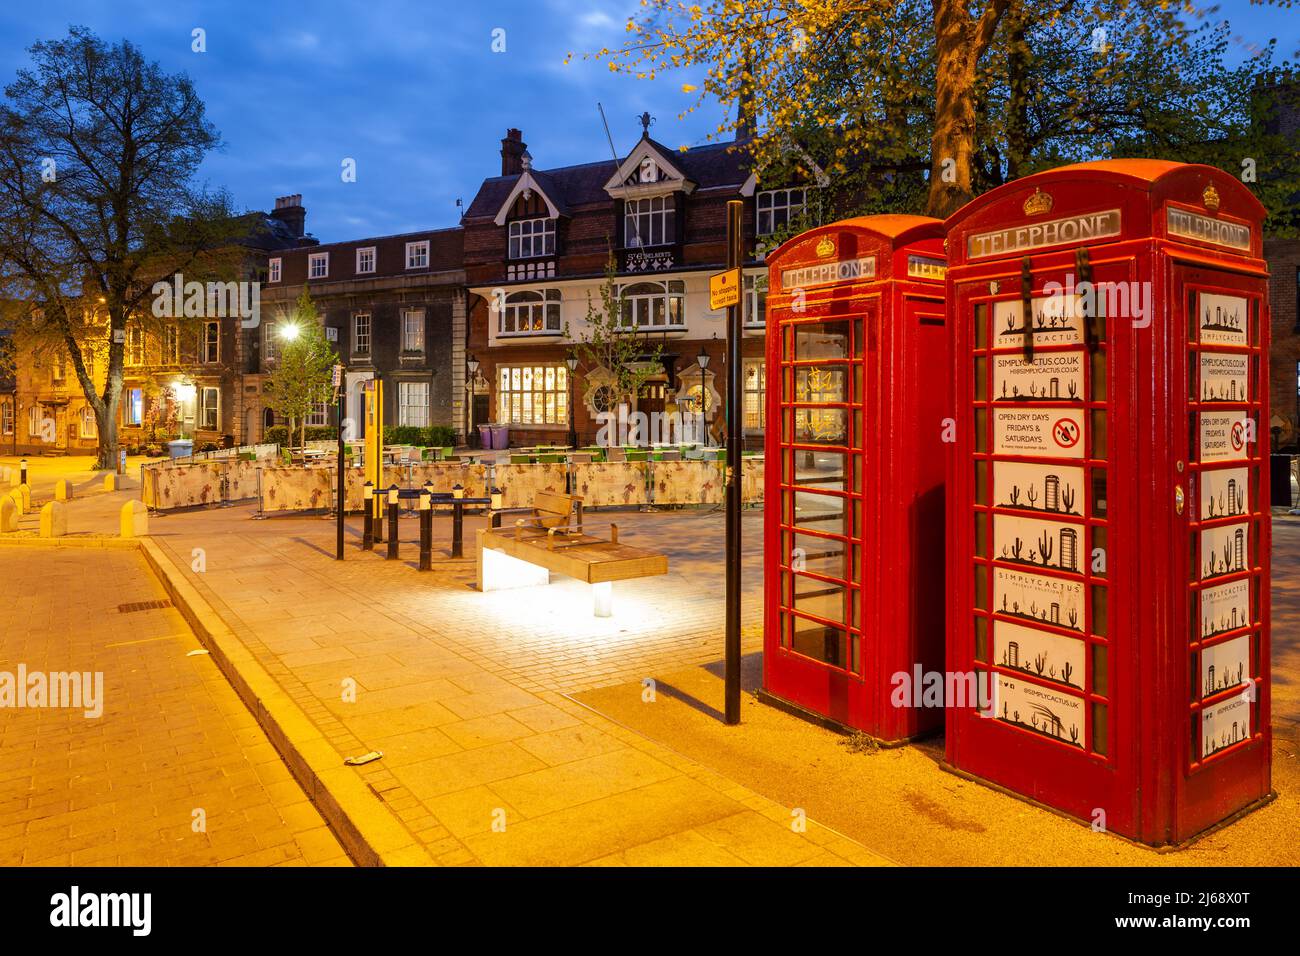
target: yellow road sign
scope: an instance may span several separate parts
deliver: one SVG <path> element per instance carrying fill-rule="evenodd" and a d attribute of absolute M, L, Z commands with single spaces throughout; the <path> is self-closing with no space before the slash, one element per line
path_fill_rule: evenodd
<path fill-rule="evenodd" d="M 714 311 L 739 304 L 740 298 L 741 277 L 739 269 L 733 269 L 710 276 L 710 309 Z"/>

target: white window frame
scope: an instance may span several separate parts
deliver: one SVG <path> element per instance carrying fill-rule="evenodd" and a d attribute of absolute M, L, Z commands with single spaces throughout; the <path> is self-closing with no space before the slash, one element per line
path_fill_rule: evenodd
<path fill-rule="evenodd" d="M 312 427 L 327 426 L 329 423 L 329 402 L 319 402 L 313 404 L 312 408 L 308 413 L 305 420 L 305 426 Z"/>
<path fill-rule="evenodd" d="M 7 435 L 12 435 L 14 432 L 14 398 L 5 398 L 0 400 L 0 434 Z"/>
<path fill-rule="evenodd" d="M 51 373 L 51 382 L 55 384 L 64 382 L 65 378 L 65 360 L 64 356 L 61 352 L 52 356 L 50 369 Z"/>
<path fill-rule="evenodd" d="M 360 357 L 367 357 L 371 356 L 373 321 L 372 312 L 359 312 L 352 315 L 352 334 L 351 349 L 352 355 Z M 364 336 L 361 322 L 364 318 Z M 363 337 L 364 339 L 364 348 L 360 347 Z"/>
<path fill-rule="evenodd" d="M 214 320 L 205 321 L 200 330 L 200 361 L 204 364 L 217 364 L 220 360 L 220 330 L 219 323 Z"/>
<path fill-rule="evenodd" d="M 41 427 L 43 423 L 44 415 L 44 406 L 38 402 L 29 407 L 28 422 L 28 438 L 41 438 Z"/>
<path fill-rule="evenodd" d="M 403 354 L 424 354 L 425 348 L 425 310 L 421 308 L 414 308 L 401 310 L 401 345 Z"/>
<path fill-rule="evenodd" d="M 377 247 L 363 247 L 356 250 L 356 274 L 361 275 L 375 274 L 377 266 Z M 363 257 L 368 254 L 369 261 L 369 268 L 363 268 Z"/>
<path fill-rule="evenodd" d="M 635 249 L 671 245 L 676 241 L 675 202 L 672 195 L 627 199 L 624 204 L 624 248 Z"/>
<path fill-rule="evenodd" d="M 554 219 L 550 217 L 535 217 L 510 222 L 508 226 L 508 258 L 514 260 L 555 255 L 556 228 Z"/>
<path fill-rule="evenodd" d="M 308 257 L 308 273 L 307 277 L 309 280 L 328 278 L 329 272 L 329 261 L 330 255 L 327 251 L 326 252 L 310 253 Z"/>
<path fill-rule="evenodd" d="M 169 325 L 164 328 L 163 349 L 163 364 L 180 365 L 180 330 L 178 326 Z"/>
<path fill-rule="evenodd" d="M 273 283 L 280 283 L 282 275 L 282 259 L 280 257 L 268 259 L 268 282 Z"/>
<path fill-rule="evenodd" d="M 215 386 L 201 386 L 198 390 L 198 406 L 196 412 L 196 427 L 204 430 L 220 430 L 220 388 Z M 208 424 L 208 418 L 207 413 L 210 409 L 212 412 L 212 424 Z M 213 400 L 210 408 L 207 398 L 210 393 Z"/>
<path fill-rule="evenodd" d="M 426 381 L 398 381 L 398 424 L 405 426 L 428 427 L 430 423 L 430 383 Z"/>
<path fill-rule="evenodd" d="M 620 286 L 618 292 L 620 306 L 620 327 L 630 330 L 681 330 L 686 328 L 685 282 L 681 280 L 671 279 L 662 281 L 642 280 Z"/>
<path fill-rule="evenodd" d="M 142 425 L 144 412 L 144 402 L 143 387 L 126 388 L 126 399 L 123 405 L 123 425 L 129 427 L 137 427 Z"/>
<path fill-rule="evenodd" d="M 566 426 L 568 421 L 568 369 L 564 363 L 536 362 L 530 363 L 498 365 L 496 372 L 497 396 L 497 420 L 512 425 L 527 427 L 545 427 Z M 547 387 L 546 372 L 552 370 L 551 385 Z"/>
<path fill-rule="evenodd" d="M 430 244 L 428 240 L 406 242 L 405 251 L 406 270 L 428 268 L 430 260 Z"/>
<path fill-rule="evenodd" d="M 743 277 L 744 291 L 747 298 L 745 318 L 745 323 L 747 327 L 761 328 L 765 326 L 765 312 L 768 289 L 768 276 L 764 274 L 748 274 Z"/>
<path fill-rule="evenodd" d="M 279 329 L 278 324 L 274 319 L 263 323 L 263 345 L 262 362 L 267 363 L 273 363 L 278 359 L 279 353 L 277 339 Z"/>
<path fill-rule="evenodd" d="M 747 433 L 759 433 L 765 431 L 766 407 L 766 362 L 762 359 L 750 359 L 744 361 L 742 378 L 743 408 L 743 427 Z M 749 370 L 756 367 L 758 371 L 757 376 L 758 388 L 750 388 Z M 756 424 L 751 424 L 751 414 L 755 418 Z M 755 402 L 751 402 L 751 396 L 757 396 Z M 757 409 L 751 412 L 751 404 Z"/>
<path fill-rule="evenodd" d="M 139 324 L 129 324 L 126 330 L 126 342 L 124 364 L 129 367 L 137 367 L 144 365 L 145 353 L 145 337 L 144 330 Z"/>
<path fill-rule="evenodd" d="M 804 211 L 808 205 L 810 187 L 802 186 L 759 191 L 755 197 L 755 215 L 756 235 L 761 236 L 770 235 L 786 225 Z M 798 193 L 798 200 L 794 198 Z"/>
<path fill-rule="evenodd" d="M 557 335 L 563 333 L 562 312 L 562 292 L 559 288 L 519 289 L 508 294 L 498 316 L 498 334 L 503 337 Z"/>
<path fill-rule="evenodd" d="M 79 419 L 79 437 L 83 439 L 92 439 L 98 437 L 98 426 L 93 407 L 88 404 L 82 407 Z"/>

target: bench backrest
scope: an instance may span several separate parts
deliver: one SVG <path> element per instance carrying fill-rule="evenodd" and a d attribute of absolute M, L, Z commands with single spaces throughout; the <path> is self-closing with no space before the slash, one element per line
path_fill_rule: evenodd
<path fill-rule="evenodd" d="M 574 503 L 580 499 L 575 496 L 550 492 L 541 491 L 536 493 L 533 503 L 534 509 L 542 527 L 560 527 L 569 523 L 569 519 L 574 510 Z"/>

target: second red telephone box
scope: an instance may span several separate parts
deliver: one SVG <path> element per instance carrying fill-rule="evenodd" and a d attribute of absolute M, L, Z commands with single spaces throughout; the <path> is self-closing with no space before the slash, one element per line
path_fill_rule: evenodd
<path fill-rule="evenodd" d="M 1063 167 L 1002 186 L 973 201 L 948 220 L 948 299 L 954 334 L 958 438 L 949 479 L 949 670 L 976 673 L 992 690 L 992 708 L 949 708 L 946 751 L 951 766 L 1153 846 L 1181 842 L 1270 794 L 1268 469 L 1260 429 L 1268 428 L 1267 271 L 1261 256 L 1262 206 L 1240 182 L 1216 168 L 1132 159 Z"/>
<path fill-rule="evenodd" d="M 917 216 L 883 215 L 846 220 L 798 235 L 768 257 L 767 378 L 764 695 L 888 742 L 900 741 L 942 726 L 942 700 L 920 699 L 922 674 L 943 671 L 943 417 L 949 413 L 949 350 L 944 317 L 942 223 Z"/>

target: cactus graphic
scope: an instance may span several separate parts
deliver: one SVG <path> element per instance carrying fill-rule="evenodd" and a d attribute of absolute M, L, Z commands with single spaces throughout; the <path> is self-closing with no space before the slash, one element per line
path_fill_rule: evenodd
<path fill-rule="evenodd" d="M 1079 736 L 1079 730 L 1077 725 L 1072 724 L 1069 731 L 1071 742 L 1077 744 Z"/>
<path fill-rule="evenodd" d="M 1061 502 L 1066 513 L 1072 513 L 1075 499 L 1075 493 L 1072 487 L 1068 485 L 1061 490 Z"/>
<path fill-rule="evenodd" d="M 1029 613 L 1030 617 L 1037 617 L 1037 609 L 1036 602 L 1031 602 Z"/>
<path fill-rule="evenodd" d="M 1078 615 L 1076 610 L 1072 608 L 1069 612 L 1068 617 L 1070 626 L 1074 629 L 1077 625 Z"/>
<path fill-rule="evenodd" d="M 1030 508 L 1034 508 L 1037 498 L 1037 490 L 1031 485 L 1026 492 L 1028 503 Z"/>
<path fill-rule="evenodd" d="M 1037 387 L 1036 383 L 1031 382 L 1030 387 L 1030 396 L 1033 397 L 1037 395 Z"/>
<path fill-rule="evenodd" d="M 1020 723 L 1019 712 L 1017 709 L 1013 714 L 1013 718 L 1015 722 Z"/>
<path fill-rule="evenodd" d="M 1061 678 L 1064 683 L 1069 684 L 1071 683 L 1070 678 L 1073 671 L 1072 666 L 1068 661 L 1061 667 Z"/>
<path fill-rule="evenodd" d="M 1014 540 L 1011 550 L 1011 555 L 1014 560 L 1022 560 L 1023 545 L 1023 541 L 1017 536 Z"/>
<path fill-rule="evenodd" d="M 1232 554 L 1230 546 L 1228 542 L 1225 542 L 1223 546 L 1223 555 L 1224 559 L 1223 564 L 1225 572 L 1232 570 Z"/>
<path fill-rule="evenodd" d="M 1018 506 L 1018 503 L 1020 492 L 1018 485 L 1013 485 L 1010 490 L 1009 495 L 1009 501 L 1012 506 Z"/>
<path fill-rule="evenodd" d="M 1006 321 L 1007 327 L 1007 332 L 1015 332 L 1015 327 L 1014 316 L 1009 314 Z"/>
<path fill-rule="evenodd" d="M 1044 673 L 1047 662 L 1046 654 L 1039 654 L 1035 656 L 1034 663 L 1035 669 L 1040 676 Z"/>
<path fill-rule="evenodd" d="M 1067 387 L 1069 398 L 1073 401 L 1077 396 L 1077 386 L 1074 381 L 1070 381 Z"/>
<path fill-rule="evenodd" d="M 1005 399 L 1007 396 L 1007 384 L 1005 379 L 1002 384 L 1002 397 Z"/>
<path fill-rule="evenodd" d="M 1045 566 L 1050 564 L 1054 545 L 1052 539 L 1045 531 L 1040 537 L 1039 542 L 1039 552 L 1042 556 L 1042 564 Z"/>
<path fill-rule="evenodd" d="M 1018 601 L 1013 603 L 1013 613 L 1019 614 L 1019 605 Z"/>
<path fill-rule="evenodd" d="M 1004 592 L 1002 604 L 1002 608 L 1004 613 L 1007 611 L 1008 603 L 1008 599 L 1006 594 Z"/>

